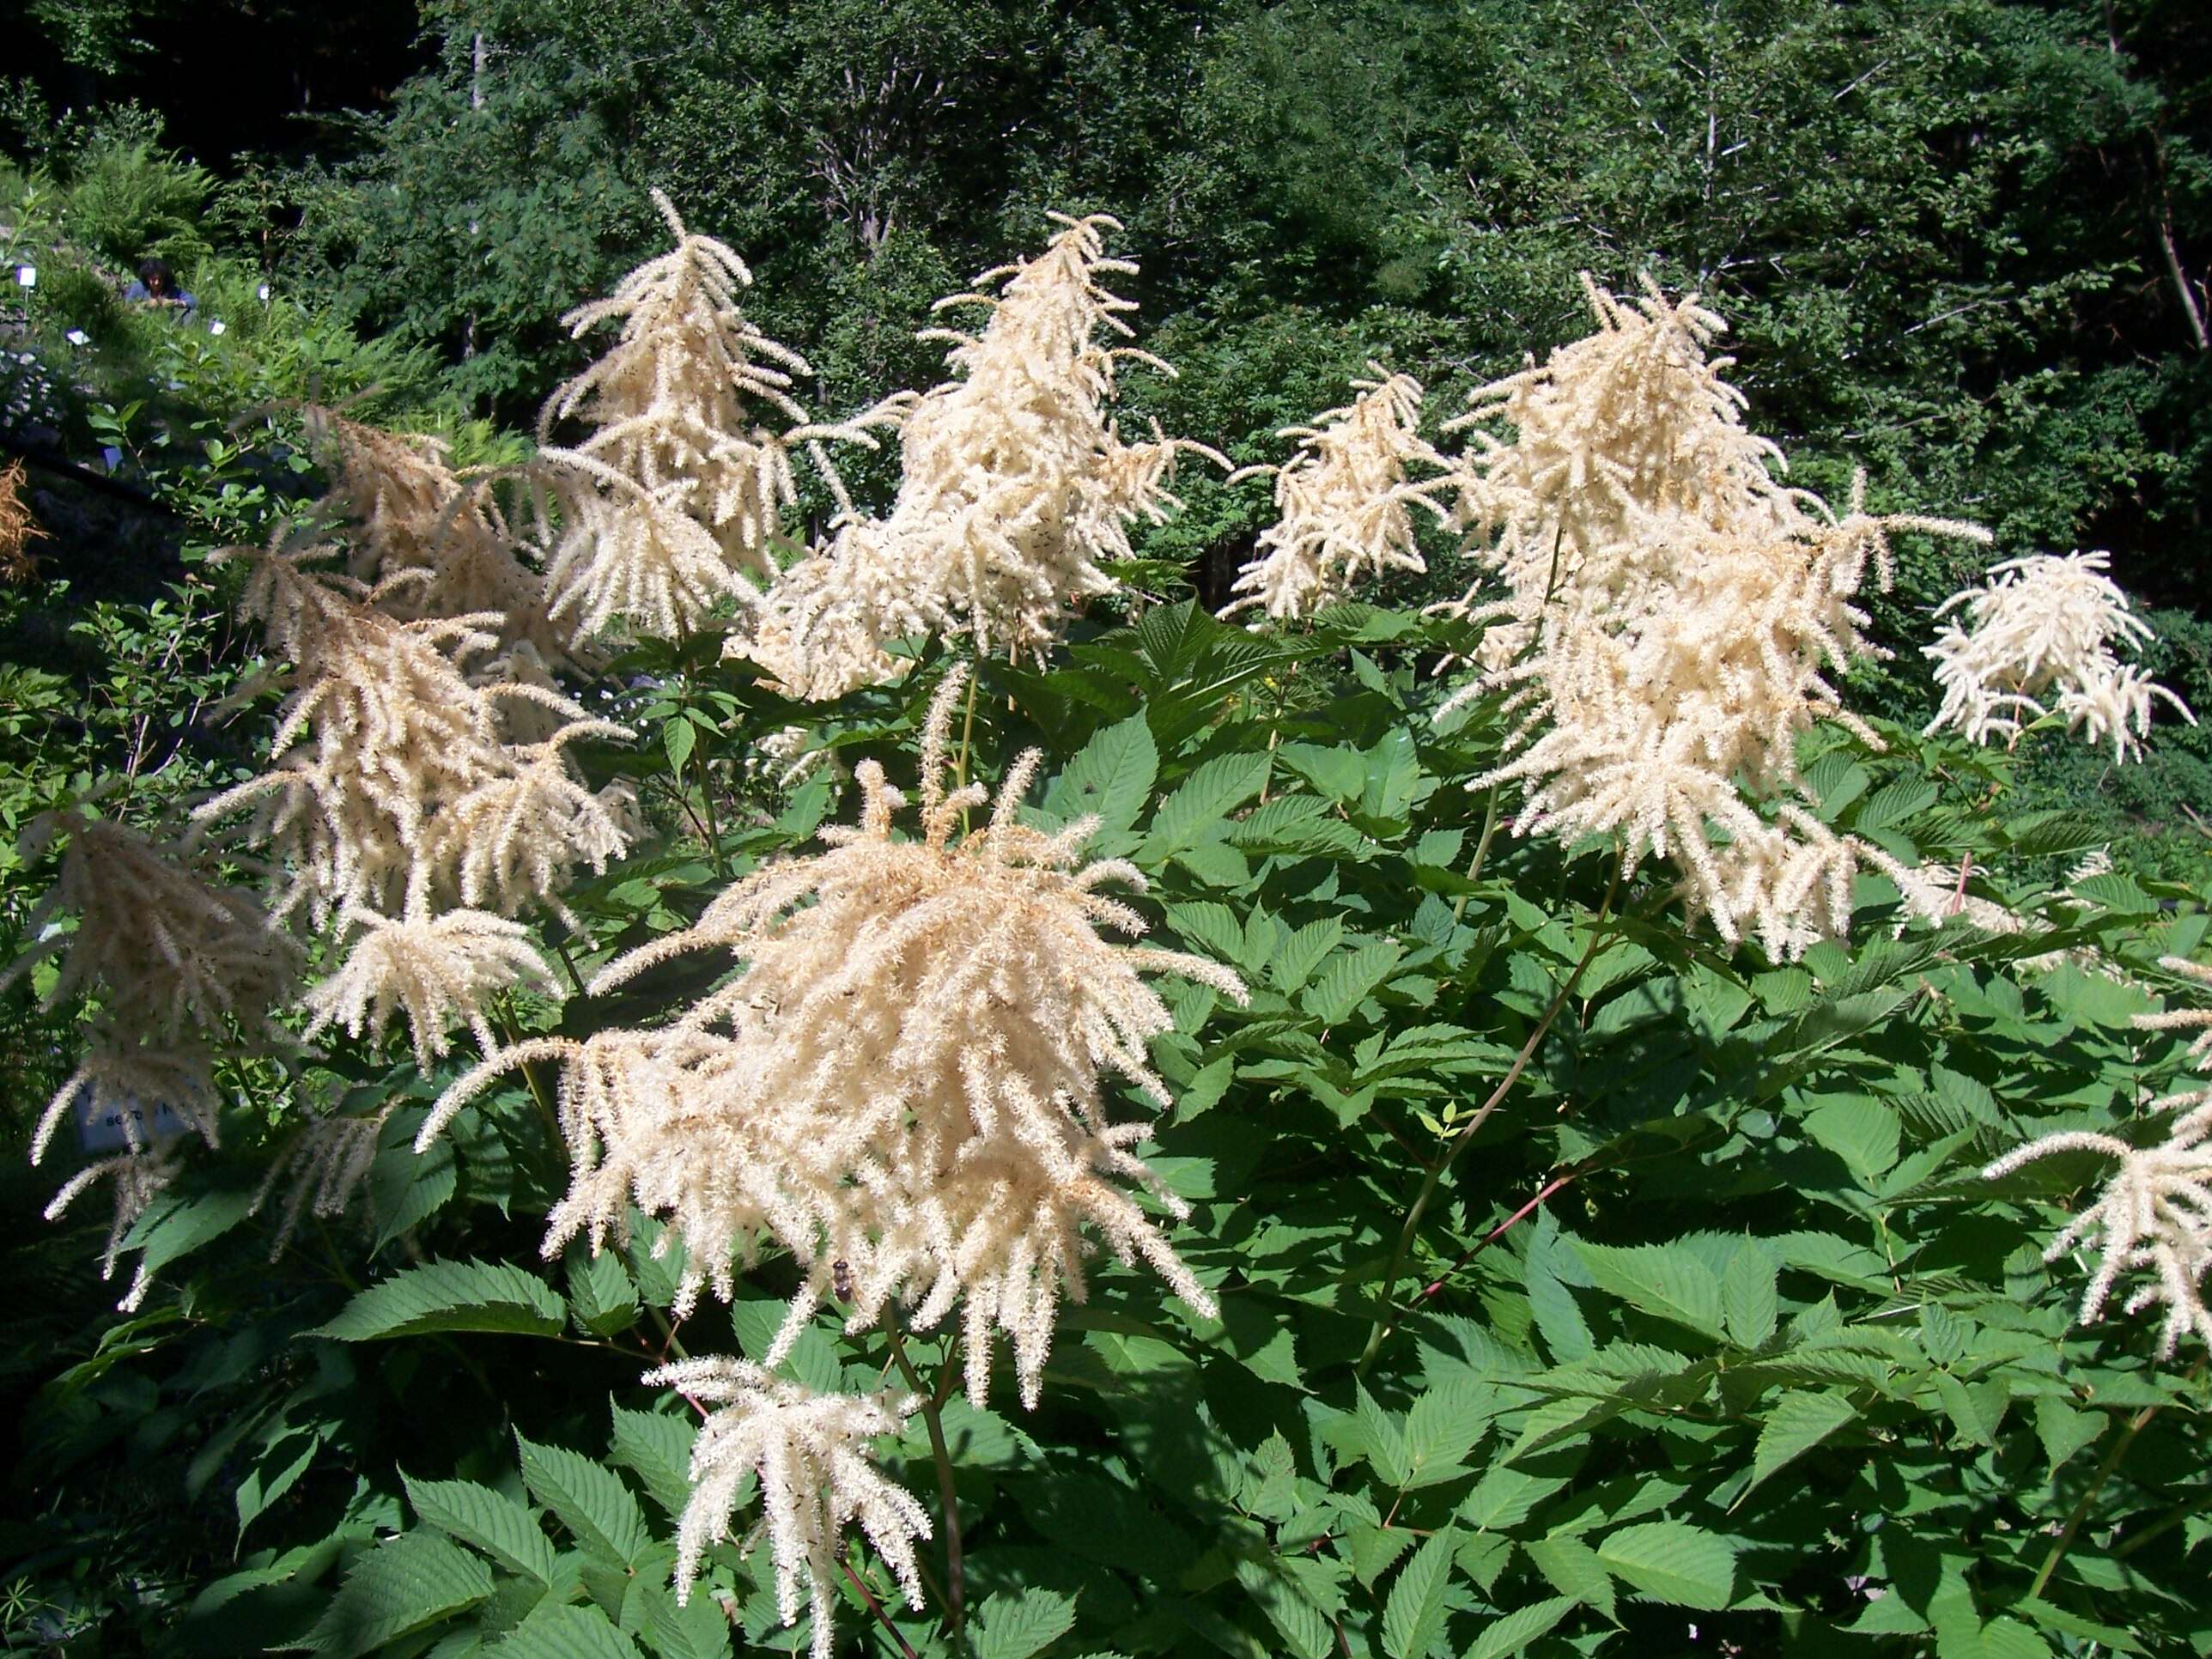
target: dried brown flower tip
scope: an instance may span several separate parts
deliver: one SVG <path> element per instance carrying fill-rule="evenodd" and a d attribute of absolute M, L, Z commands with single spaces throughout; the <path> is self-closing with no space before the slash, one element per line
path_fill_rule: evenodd
<path fill-rule="evenodd" d="M 0 583 L 17 585 L 29 580 L 36 573 L 37 559 L 28 548 L 31 540 L 46 538 L 49 533 L 37 524 L 23 498 L 25 465 L 20 459 L 0 469 Z"/>

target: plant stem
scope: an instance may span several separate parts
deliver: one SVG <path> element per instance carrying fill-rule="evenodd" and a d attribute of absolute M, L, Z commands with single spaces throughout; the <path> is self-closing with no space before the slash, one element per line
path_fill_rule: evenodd
<path fill-rule="evenodd" d="M 894 1319 L 884 1326 L 891 1357 L 908 1388 L 918 1396 L 938 1472 L 945 1536 L 946 1562 L 945 1611 L 957 1650 L 964 1632 L 964 1561 L 952 1464 L 942 1425 L 939 1395 L 925 1387 L 906 1352 L 902 1334 Z"/>
<path fill-rule="evenodd" d="M 587 994 L 586 988 L 572 954 L 568 948 L 566 941 L 552 941 L 554 949 L 568 974 L 577 994 L 581 997 Z"/>
<path fill-rule="evenodd" d="M 2131 1419 L 2103 1459 L 2085 1491 L 2074 1507 L 2033 1583 L 2029 1596 L 2039 1598 L 2063 1559 L 2094 1500 L 2130 1449 L 2135 1439 L 2161 1407 L 2155 1404 L 2141 1408 Z M 2201 1358 L 2189 1375 L 2191 1381 L 2203 1374 L 2207 1362 Z"/>
<path fill-rule="evenodd" d="M 919 1659 L 919 1656 L 892 1622 L 877 1598 L 854 1570 L 850 1563 L 850 1544 L 839 1557 L 840 1567 L 865 1604 L 896 1644 L 904 1659 Z"/>
<path fill-rule="evenodd" d="M 1475 849 L 1469 864 L 1467 878 L 1471 883 L 1478 880 L 1496 830 L 1498 821 L 1498 785 L 1493 783 L 1488 792 L 1483 823 Z M 1469 895 L 1462 893 L 1455 902 L 1453 915 L 1455 923 L 1462 918 Z"/>
<path fill-rule="evenodd" d="M 1426 1209 L 1443 1181 L 1474 1136 L 1492 1114 L 1522 1073 L 1610 931 L 1607 926 L 1620 880 L 1620 864 L 1617 862 L 1588 946 L 1490 1096 L 1455 1137 L 1443 1158 L 1429 1170 L 1402 1226 L 1382 1284 L 1378 1310 L 1366 1345 L 1354 1368 L 1356 1375 L 1364 1373 L 1398 1322 L 1399 1313 L 1395 1305 L 1395 1285 Z"/>

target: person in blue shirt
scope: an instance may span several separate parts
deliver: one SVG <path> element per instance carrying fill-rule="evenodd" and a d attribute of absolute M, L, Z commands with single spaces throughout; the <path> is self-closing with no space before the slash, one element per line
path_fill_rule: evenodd
<path fill-rule="evenodd" d="M 149 258 L 137 267 L 137 279 L 125 290 L 125 301 L 175 310 L 180 316 L 190 318 L 197 307 L 196 295 L 180 289 L 172 269 L 165 260 Z"/>

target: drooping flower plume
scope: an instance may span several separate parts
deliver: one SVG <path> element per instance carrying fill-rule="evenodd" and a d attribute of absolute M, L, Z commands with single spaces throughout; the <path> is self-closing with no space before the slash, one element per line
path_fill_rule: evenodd
<path fill-rule="evenodd" d="M 2155 637 L 2148 623 L 2132 611 L 2126 594 L 2106 575 L 2110 556 L 2102 551 L 2060 556 L 2040 555 L 1993 565 L 1983 584 L 1953 595 L 1935 613 L 1939 618 L 1963 608 L 1965 626 L 1954 617 L 1923 653 L 1933 659 L 1944 701 L 1926 732 L 1956 726 L 1971 742 L 1984 743 L 1999 733 L 2016 742 L 2026 717 L 2055 714 L 2093 743 L 2111 742 L 2116 763 L 2138 753 L 2156 702 L 2162 699 L 2193 725 L 2195 716 L 2176 695 L 2151 681 L 2138 665 L 2121 659 Z"/>
<path fill-rule="evenodd" d="M 200 805 L 194 818 L 207 826 L 252 808 L 245 838 L 273 849 L 285 869 L 280 916 L 305 906 L 319 924 L 349 907 L 389 915 L 463 901 L 510 915 L 532 903 L 558 904 L 558 890 L 580 866 L 599 870 L 626 845 L 618 819 L 580 789 L 562 751 L 581 737 L 622 739 L 629 734 L 540 684 L 471 670 L 497 647 L 495 617 L 462 617 L 400 622 L 370 602 L 376 590 L 312 568 L 330 550 L 277 544 L 255 559 L 240 610 L 262 621 L 270 642 L 291 665 L 292 687 L 281 711 L 269 770 Z M 535 744 L 507 741 L 514 711 L 555 716 L 553 734 Z"/>
<path fill-rule="evenodd" d="M 727 1534 L 739 1485 L 747 1474 L 757 1475 L 763 1516 L 746 1549 L 766 1530 L 774 1561 L 779 1613 L 787 1628 L 798 1620 L 803 1583 L 811 1617 L 811 1659 L 830 1659 L 834 1650 L 834 1583 L 846 1525 L 855 1521 L 896 1577 L 909 1608 L 924 1606 L 914 1545 L 933 1535 L 928 1516 L 916 1499 L 879 1472 L 872 1462 L 871 1442 L 897 1431 L 902 1419 L 921 1403 L 917 1397 L 878 1394 L 817 1393 L 738 1359 L 720 1357 L 690 1359 L 647 1373 L 643 1382 L 678 1389 L 695 1400 L 716 1405 L 702 1423 L 690 1456 L 691 1495 L 681 1516 L 675 1578 L 678 1604 L 687 1602 L 707 1547 Z"/>
<path fill-rule="evenodd" d="M 342 1025 L 351 1035 L 380 1039 L 397 1015 L 405 1015 L 418 1067 L 425 1073 L 451 1048 L 447 1034 L 457 1023 L 469 1026 L 484 1053 L 497 1047 L 484 1007 L 494 994 L 520 985 L 555 994 L 558 988 L 521 924 L 486 912 L 462 909 L 431 915 L 412 907 L 398 919 L 349 908 L 340 921 L 355 935 L 343 966 L 309 990 L 305 1005 L 314 1017 L 306 1033 L 310 1038 L 331 1024 Z"/>
<path fill-rule="evenodd" d="M 1174 370 L 1151 354 L 1109 343 L 1133 333 L 1122 315 L 1135 307 L 1105 288 L 1105 278 L 1135 273 L 1133 264 L 1105 256 L 1104 233 L 1121 227 L 1106 216 L 1051 216 L 1063 228 L 1038 257 L 981 274 L 972 292 L 940 300 L 938 309 L 981 307 L 988 319 L 976 333 L 933 328 L 921 336 L 949 340 L 948 366 L 957 376 L 913 401 L 902 414 L 902 484 L 890 514 L 881 521 L 848 516 L 830 545 L 793 568 L 771 592 L 758 634 L 745 651 L 791 689 L 818 697 L 887 676 L 882 643 L 910 632 L 972 633 L 980 649 L 1013 657 L 1042 653 L 1088 599 L 1119 590 L 1110 562 L 1129 556 L 1128 525 L 1140 518 L 1159 521 L 1178 503 L 1170 491 L 1177 452 L 1189 449 L 1227 467 L 1218 453 L 1185 439 L 1125 442 L 1109 412 L 1121 364 L 1135 361 L 1169 375 Z"/>
<path fill-rule="evenodd" d="M 1221 611 L 1224 617 L 1254 608 L 1277 622 L 1301 621 L 1349 593 L 1355 585 L 1393 569 L 1425 572 L 1416 539 L 1416 506 L 1444 522 L 1449 515 L 1435 497 L 1451 485 L 1449 463 L 1419 435 L 1424 389 L 1410 376 L 1369 364 L 1373 379 L 1352 382 L 1360 395 L 1350 404 L 1317 416 L 1314 426 L 1286 428 L 1277 435 L 1298 439 L 1299 455 L 1280 469 L 1246 469 L 1231 479 L 1273 471 L 1279 520 L 1259 536 L 1259 556 L 1243 567 L 1231 591 L 1248 595 Z M 1410 475 L 1416 466 L 1443 475 L 1419 481 Z"/>
<path fill-rule="evenodd" d="M 2130 1316 L 2156 1306 L 2165 1309 L 2157 1351 L 2160 1358 L 2172 1358 L 2183 1338 L 2191 1334 L 2212 1347 L 2212 1311 L 2205 1299 L 2204 1281 L 2212 1270 L 2212 1088 L 2198 1087 L 2178 1091 L 2153 1103 L 2154 1109 L 2173 1112 L 2165 1141 L 2145 1148 L 2094 1131 L 2063 1131 L 2039 1137 L 1990 1164 L 1983 1174 L 1996 1180 L 2042 1158 L 2065 1152 L 2093 1152 L 2115 1158 L 2118 1165 L 2094 1203 L 2076 1215 L 2043 1253 L 2053 1263 L 2079 1243 L 2095 1242 L 2101 1255 L 2080 1304 L 2079 1323 L 2096 1322 L 2124 1276 L 2147 1270 L 2150 1277 L 2129 1292 L 2121 1311 Z M 2199 1066 L 2212 1055 L 2212 1007 L 2185 1007 L 2136 1016 L 2133 1024 L 2143 1030 L 2194 1031 L 2186 1054 Z M 2190 980 L 2212 986 L 2212 966 L 2169 956 L 2160 965 Z"/>
<path fill-rule="evenodd" d="M 30 1162 L 41 1162 L 60 1127 L 75 1112 L 92 1122 L 112 1122 L 124 1140 L 123 1150 L 84 1167 L 67 1182 L 46 1212 L 53 1219 L 94 1183 L 110 1182 L 115 1205 L 102 1270 L 111 1277 L 125 1233 L 179 1167 L 169 1135 L 190 1133 L 215 1146 L 218 1104 L 211 1046 L 233 1025 L 252 1044 L 282 1042 L 270 1014 L 289 989 L 300 953 L 247 895 L 216 881 L 187 848 L 159 846 L 138 832 L 78 808 L 43 813 L 27 827 L 20 848 L 30 858 L 62 836 L 68 842 L 56 885 L 27 918 L 27 933 L 37 942 L 0 974 L 2 987 L 57 953 L 62 961 L 46 1006 L 85 993 L 98 1001 L 81 1060 L 46 1106 L 33 1132 Z M 134 1309 L 147 1286 L 143 1268 L 127 1291 L 123 1306 Z M 57 926 L 63 912 L 76 915 L 74 931 Z"/>
<path fill-rule="evenodd" d="M 578 1173 L 547 1244 L 619 1232 L 629 1203 L 669 1219 L 686 1246 L 687 1298 L 708 1281 L 727 1297 L 732 1267 L 765 1231 L 793 1251 L 807 1274 L 781 1339 L 788 1342 L 841 1277 L 851 1328 L 873 1325 L 896 1297 L 924 1329 L 961 1310 L 971 1397 L 986 1397 L 994 1329 L 1012 1335 L 1024 1400 L 1034 1405 L 1061 1297 L 1082 1300 L 1094 1233 L 1125 1262 L 1146 1261 L 1195 1310 L 1214 1305 L 1129 1188 L 1147 1189 L 1172 1216 L 1188 1212 L 1133 1151 L 1146 1127 L 1109 1121 L 1103 1085 L 1119 1076 L 1164 1107 L 1170 1099 L 1146 1052 L 1172 1020 L 1144 974 L 1173 973 L 1243 1000 L 1237 977 L 1206 958 L 1112 943 L 1103 934 L 1141 935 L 1144 921 L 1103 886 L 1143 883 L 1124 861 L 1080 862 L 1093 819 L 1049 834 L 1021 823 L 1018 809 L 1042 757 L 1026 753 L 1009 772 L 984 825 L 956 840 L 956 827 L 989 799 L 981 784 L 948 788 L 948 732 L 965 671 L 954 670 L 933 701 L 921 747 L 920 840 L 895 839 L 893 820 L 904 799 L 872 761 L 855 769 L 864 805 L 857 827 L 824 830 L 826 853 L 769 864 L 720 894 L 693 927 L 611 963 L 592 989 L 610 990 L 686 951 L 726 950 L 744 969 L 665 1028 L 581 1044 L 546 1039 L 528 1052 L 562 1061 L 562 1114 Z M 458 1084 L 424 1129 L 426 1139 L 498 1066 L 526 1057 L 513 1050 Z"/>
<path fill-rule="evenodd" d="M 770 544 L 798 492 L 792 453 L 804 448 L 842 507 L 849 507 L 842 482 L 822 446 L 825 438 L 874 445 L 866 428 L 887 418 L 878 410 L 846 424 L 815 425 L 791 392 L 795 377 L 812 373 L 799 355 L 765 337 L 740 311 L 736 296 L 752 279 L 742 259 L 720 241 L 688 231 L 665 196 L 653 195 L 677 246 L 629 273 L 608 297 L 574 309 L 562 321 L 579 339 L 608 322 L 618 325 L 618 338 L 604 356 L 554 393 L 541 415 L 539 478 L 558 510 L 548 520 L 550 611 L 586 636 L 610 629 L 621 619 L 647 634 L 674 638 L 726 597 L 750 604 L 755 592 L 744 574 L 775 574 Z M 555 428 L 573 417 L 591 426 L 591 434 L 572 447 L 553 446 Z"/>
<path fill-rule="evenodd" d="M 1446 705 L 1497 690 L 1520 717 L 1511 759 L 1470 785 L 1526 784 L 1516 832 L 1618 836 L 1628 866 L 1651 854 L 1671 859 L 1682 873 L 1685 902 L 1731 942 L 1753 931 L 1778 959 L 1847 929 L 1859 848 L 1819 822 L 1796 768 L 1796 743 L 1817 720 L 1835 720 L 1877 748 L 1875 734 L 1844 709 L 1829 678 L 1874 648 L 1853 598 L 1868 580 L 1891 580 L 1890 534 L 1901 530 L 1986 540 L 1974 526 L 1864 511 L 1858 483 L 1843 514 L 1778 481 L 1781 452 L 1741 424 L 1742 395 L 1720 376 L 1731 360 L 1705 351 L 1723 325 L 1691 298 L 1672 304 L 1649 283 L 1644 300 L 1626 305 L 1585 280 L 1600 330 L 1538 366 L 1480 390 L 1462 424 L 1505 422 L 1510 441 L 1480 429 L 1462 470 L 1458 516 L 1474 534 L 1502 595 L 1480 584 L 1451 611 L 1488 624 L 1477 677 Z"/>

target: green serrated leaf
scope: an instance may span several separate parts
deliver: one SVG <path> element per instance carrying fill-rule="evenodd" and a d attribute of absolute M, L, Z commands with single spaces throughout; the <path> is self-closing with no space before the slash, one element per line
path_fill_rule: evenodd
<path fill-rule="evenodd" d="M 419 1481 L 402 1473 L 402 1479 L 410 1504 L 421 1522 L 485 1553 L 504 1567 L 550 1586 L 556 1572 L 555 1551 L 538 1522 L 524 1506 L 493 1490 L 467 1480 Z"/>
<path fill-rule="evenodd" d="M 535 1443 L 516 1431 L 524 1480 L 533 1497 L 556 1516 L 586 1551 L 625 1566 L 635 1565 L 649 1545 L 649 1536 L 638 1501 L 619 1477 L 596 1462 L 568 1448 Z"/>
<path fill-rule="evenodd" d="M 1753 1480 L 1746 1492 L 1760 1484 L 1777 1471 L 1855 1419 L 1859 1413 L 1846 1397 L 1837 1393 L 1796 1391 L 1784 1395 L 1763 1425 L 1754 1454 Z"/>
<path fill-rule="evenodd" d="M 540 1603 L 507 1637 L 487 1651 L 498 1659 L 641 1659 L 636 1644 L 596 1606 Z"/>
<path fill-rule="evenodd" d="M 1634 1307 L 1715 1340 L 1723 1337 L 1722 1285 L 1711 1269 L 1692 1252 L 1678 1245 L 1651 1245 L 1620 1248 L 1577 1242 L 1575 1248 L 1595 1285 Z"/>
<path fill-rule="evenodd" d="M 1460 1540 L 1456 1529 L 1446 1526 L 1426 1539 L 1395 1581 L 1385 1607 L 1382 1625 L 1382 1646 L 1392 1659 L 1423 1659 L 1443 1631 L 1453 1553 Z"/>
<path fill-rule="evenodd" d="M 550 1336 L 561 1331 L 567 1311 L 560 1296 L 535 1275 L 509 1264 L 465 1261 L 434 1261 L 408 1268 L 359 1292 L 335 1318 L 309 1334 L 346 1341 L 386 1340 L 434 1332 L 506 1333 Z"/>
<path fill-rule="evenodd" d="M 1553 1630 L 1577 1603 L 1574 1598 L 1560 1596 L 1519 1608 L 1487 1624 L 1462 1659 L 1505 1659 L 1520 1652 Z"/>
<path fill-rule="evenodd" d="M 636 1474 L 654 1502 L 672 1517 L 679 1515 L 690 1495 L 690 1460 L 696 1430 L 692 1419 L 655 1413 L 635 1412 L 617 1406 L 611 1408 L 612 1431 L 610 1460 Z"/>
<path fill-rule="evenodd" d="M 1482 1436 L 1495 1408 L 1495 1389 L 1471 1382 L 1446 1382 L 1422 1393 L 1407 1413 L 1404 1433 L 1407 1474 L 1402 1487 L 1410 1491 L 1447 1481 L 1466 1473 L 1462 1462 Z"/>
<path fill-rule="evenodd" d="M 1266 779 L 1269 763 L 1268 755 L 1263 752 L 1228 754 L 1204 763 L 1161 802 L 1137 855 L 1141 862 L 1154 864 L 1208 837 L 1210 832 L 1223 826 L 1231 812 L 1259 792 Z"/>
<path fill-rule="evenodd" d="M 978 1610 L 971 1643 L 975 1659 L 1029 1659 L 1072 1629 L 1076 1616 L 1073 1598 L 1054 1591 L 1034 1587 L 1016 1591 L 1000 1592 L 989 1597 Z"/>
<path fill-rule="evenodd" d="M 1334 1650 L 1335 1631 L 1326 1615 L 1275 1563 L 1245 1559 L 1236 1563 L 1237 1579 L 1299 1659 L 1323 1659 Z"/>
<path fill-rule="evenodd" d="M 1717 1535 L 1680 1521 L 1658 1521 L 1628 1526 L 1606 1536 L 1597 1546 L 1597 1553 L 1609 1571 L 1638 1590 L 1668 1604 L 1706 1610 L 1724 1609 L 1733 1599 L 1736 1559 L 1734 1547 Z"/>
<path fill-rule="evenodd" d="M 1778 1320 L 1778 1267 L 1758 1246 L 1746 1240 L 1732 1255 L 1721 1281 L 1723 1318 L 1729 1339 L 1741 1348 L 1758 1349 L 1772 1335 Z"/>
<path fill-rule="evenodd" d="M 1102 836 L 1127 830 L 1133 825 L 1152 787 L 1158 768 L 1158 749 L 1145 715 L 1139 714 L 1096 732 L 1053 783 L 1045 798 L 1045 808 L 1064 823 L 1091 813 L 1099 817 Z"/>
<path fill-rule="evenodd" d="M 672 769 L 680 775 L 696 745 L 698 729 L 687 719 L 675 718 L 666 721 L 662 727 L 663 740 Z"/>
<path fill-rule="evenodd" d="M 387 1540 L 358 1558 L 304 1643 L 312 1650 L 339 1659 L 354 1659 L 489 1598 L 495 1588 L 489 1568 L 482 1561 L 434 1532 L 410 1532 Z"/>
<path fill-rule="evenodd" d="M 569 1310 L 580 1326 L 599 1335 L 610 1335 L 626 1328 L 638 1319 L 639 1306 L 635 1290 L 617 1254 L 579 1248 L 571 1250 L 566 1263 Z"/>
<path fill-rule="evenodd" d="M 1559 1591 L 1595 1608 L 1609 1621 L 1618 1624 L 1613 1580 L 1595 1551 L 1573 1535 L 1557 1535 L 1525 1545 L 1528 1555 L 1540 1574 Z"/>
<path fill-rule="evenodd" d="M 1336 1025 L 1350 1016 L 1361 1001 L 1387 978 L 1404 950 L 1395 940 L 1372 940 L 1328 957 L 1300 999 L 1302 1006 L 1327 1025 Z"/>
<path fill-rule="evenodd" d="M 1286 995 L 1295 994 L 1305 982 L 1316 965 L 1334 950 L 1343 936 L 1344 927 L 1340 920 L 1332 916 L 1310 922 L 1293 932 L 1275 951 L 1267 964 L 1267 977 Z"/>

